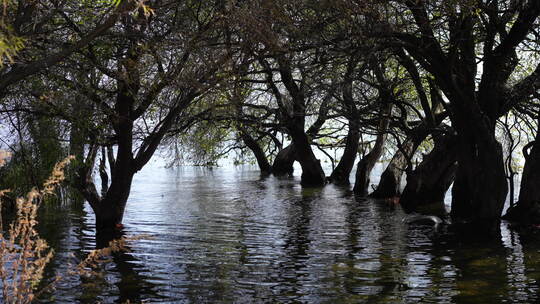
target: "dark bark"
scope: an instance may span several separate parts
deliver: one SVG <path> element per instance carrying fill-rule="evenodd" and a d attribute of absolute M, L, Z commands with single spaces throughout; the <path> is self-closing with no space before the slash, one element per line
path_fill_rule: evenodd
<path fill-rule="evenodd" d="M 96 249 L 102 249 L 108 247 L 110 247 L 110 242 L 122 238 L 124 235 L 124 231 L 114 226 L 102 225 L 100 229 L 96 229 L 95 241 L 96 239 Z"/>
<path fill-rule="evenodd" d="M 540 133 L 537 133 L 535 141 L 530 143 L 524 148 L 525 164 L 522 177 L 519 198 L 515 206 L 509 208 L 504 217 L 504 219 L 525 224 L 540 224 Z M 527 150 L 532 147 L 532 148 L 529 154 Z"/>
<path fill-rule="evenodd" d="M 118 139 L 116 160 L 113 168 L 111 168 L 111 183 L 108 189 L 99 202 L 91 204 L 96 216 L 96 229 L 107 229 L 115 226 L 121 223 L 129 195 L 134 174 L 137 172 L 133 155 L 133 121 L 130 116 L 135 101 L 134 96 L 133 87 L 129 88 L 125 83 L 119 83 L 120 87 L 116 102 L 117 118 L 113 126 Z"/>
<path fill-rule="evenodd" d="M 287 175 L 292 176 L 294 170 L 293 165 L 296 160 L 300 162 L 300 158 L 305 157 L 301 155 L 297 156 L 294 141 L 283 149 L 279 151 L 276 157 L 272 166 L 271 170 L 274 175 L 279 176 Z M 325 102 L 321 106 L 317 120 L 311 125 L 305 133 L 308 139 L 316 135 L 326 120 L 329 109 Z M 312 154 L 314 152 L 308 152 L 308 154 Z M 296 128 L 293 125 L 292 129 Z M 304 122 L 299 122 L 302 124 Z M 308 149 L 311 150 L 311 147 Z"/>
<path fill-rule="evenodd" d="M 357 166 L 356 176 L 355 177 L 356 179 L 353 191 L 356 195 L 367 196 L 370 182 L 370 175 L 373 168 L 376 163 L 382 154 L 383 148 L 382 150 L 383 145 L 382 144 L 380 146 L 376 144 L 374 148 L 363 158 L 359 162 Z M 385 139 L 383 138 L 387 135 L 380 134 L 377 139 L 382 138 L 381 144 Z"/>
<path fill-rule="evenodd" d="M 352 76 L 358 62 L 353 56 L 349 61 L 346 72 L 344 76 L 344 81 L 342 87 L 343 106 L 347 111 L 346 116 L 349 123 L 344 152 L 338 164 L 334 169 L 330 177 L 330 181 L 337 184 L 350 184 L 349 178 L 358 152 L 358 145 L 360 138 L 359 124 L 358 120 L 360 115 L 358 110 L 354 101 L 352 89 L 354 80 Z"/>
<path fill-rule="evenodd" d="M 441 210 L 436 210 L 444 212 L 444 198 L 447 191 L 454 180 L 457 167 L 457 154 L 459 147 L 457 144 L 457 138 L 453 135 L 449 134 L 444 136 L 435 141 L 435 146 L 431 152 L 425 156 L 423 160 L 413 172 L 407 176 L 407 183 L 399 202 L 406 212 L 411 212 L 418 211 L 417 207 L 429 205 L 431 206 L 435 205 L 439 206 Z"/>
<path fill-rule="evenodd" d="M 323 186 L 326 182 L 326 177 L 319 161 L 315 156 L 312 150 L 310 141 L 303 129 L 303 122 L 301 126 L 293 126 L 289 128 L 293 144 L 296 157 L 302 168 L 301 183 L 303 186 L 314 187 Z"/>
<path fill-rule="evenodd" d="M 464 130 L 458 136 L 458 144 L 460 148 L 458 152 L 458 167 L 452 193 L 452 207 L 451 214 L 453 219 L 459 221 L 470 221 L 477 222 L 490 231 L 496 230 L 505 202 L 507 191 L 507 187 L 502 149 L 501 145 L 497 141 L 493 132 L 481 121 L 470 120 L 468 133 Z"/>
<path fill-rule="evenodd" d="M 386 132 L 388 128 L 390 120 L 388 115 L 390 114 L 392 108 L 392 104 L 388 104 L 383 112 L 378 129 L 378 134 L 374 145 L 371 151 L 360 160 L 358 164 L 355 179 L 355 184 L 353 190 L 356 195 L 367 196 L 370 182 L 370 175 L 373 168 L 382 155 L 384 145 L 387 136 Z"/>
<path fill-rule="evenodd" d="M 114 228 L 122 222 L 125 209 L 131 188 L 133 175 L 127 172 L 124 174 L 126 178 L 119 180 L 120 179 L 113 180 L 109 189 L 104 198 L 100 202 L 99 207 L 94 209 L 96 217 L 96 230 Z"/>
<path fill-rule="evenodd" d="M 378 186 L 369 196 L 377 199 L 390 198 L 394 197 L 399 196 L 400 192 L 400 188 L 401 180 L 404 170 L 407 165 L 407 156 L 401 151 L 397 151 L 392 158 L 390 162 L 387 167 L 382 174 Z M 412 148 L 412 142 L 407 142 L 402 145 L 407 154 L 410 155 Z"/>
<path fill-rule="evenodd" d="M 302 168 L 301 182 L 302 186 L 315 187 L 324 185 L 326 181 L 326 177 L 319 161 L 315 156 L 311 147 L 311 140 L 305 130 L 306 100 L 302 86 L 298 86 L 294 78 L 289 60 L 284 56 L 281 55 L 276 58 L 281 79 L 289 94 L 292 100 L 292 112 L 286 107 L 281 108 L 283 116 L 286 120 L 284 124 L 287 128 L 292 140 L 296 157 Z M 278 91 L 275 96 L 280 96 Z"/>
<path fill-rule="evenodd" d="M 495 123 L 500 115 L 504 115 L 512 101 L 517 99 L 508 97 L 524 83 L 526 94 L 530 94 L 532 81 L 522 82 L 512 88 L 508 88 L 508 80 L 519 62 L 515 49 L 531 32 L 540 13 L 540 1 L 528 1 L 522 5 L 512 6 L 507 13 L 500 17 L 497 11 L 491 16 L 486 24 L 486 35 L 483 41 L 483 66 L 481 80 L 479 86 L 477 80 L 477 63 L 476 50 L 479 45 L 474 38 L 477 20 L 472 14 L 459 19 L 450 18 L 449 26 L 450 32 L 450 47 L 446 53 L 434 34 L 433 26 L 441 24 L 437 21 L 430 20 L 425 1 L 405 1 L 421 34 L 417 36 L 401 33 L 395 36 L 403 41 L 408 53 L 433 76 L 438 86 L 443 90 L 449 101 L 447 105 L 452 123 L 458 135 L 458 166 L 453 189 L 452 216 L 456 221 L 467 221 L 476 227 L 482 227 L 483 233 L 498 234 L 499 220 L 507 194 L 507 187 L 502 149 L 495 137 Z"/>
<path fill-rule="evenodd" d="M 96 143 L 91 148 L 85 164 L 80 170 L 80 181 L 79 188 L 90 204 L 96 215 L 96 228 L 98 232 L 103 230 L 105 235 L 111 230 L 115 230 L 120 226 L 131 188 L 133 177 L 150 159 L 155 152 L 159 144 L 178 116 L 198 95 L 195 90 L 183 95 L 160 122 L 159 127 L 143 139 L 138 151 L 135 157 L 133 151 L 133 135 L 134 119 L 139 118 L 134 113 L 135 98 L 138 90 L 137 79 L 129 84 L 118 80 L 118 90 L 114 110 L 114 115 L 111 115 L 112 124 L 116 139 L 117 152 L 115 158 L 109 152 L 110 178 L 110 184 L 106 193 L 101 196 L 97 193 L 92 177 L 92 173 L 98 148 Z"/>
<path fill-rule="evenodd" d="M 330 177 L 331 183 L 342 184 L 350 184 L 349 177 L 351 172 L 354 165 L 355 160 L 358 153 L 358 145 L 360 138 L 360 133 L 357 124 L 350 122 L 344 151 L 342 156 L 338 164 L 333 171 Z"/>
<path fill-rule="evenodd" d="M 311 147 L 307 139 L 307 135 L 301 133 L 297 135 L 297 142 L 292 143 L 277 154 L 272 167 L 272 173 L 277 176 L 289 175 L 290 177 L 293 173 L 293 165 L 295 161 L 299 162 L 302 168 L 301 184 L 305 186 L 319 186 L 324 185 L 326 177 L 325 176 L 319 161 L 312 152 Z"/>
<path fill-rule="evenodd" d="M 279 118 L 282 124 L 286 129 L 292 140 L 293 151 L 296 159 L 300 164 L 302 168 L 301 184 L 305 186 L 321 186 L 325 184 L 326 178 L 319 161 L 315 156 L 311 148 L 311 130 L 307 134 L 305 130 L 306 102 L 306 98 L 303 85 L 296 80 L 293 75 L 293 69 L 290 60 L 285 55 L 281 54 L 274 57 L 281 80 L 291 99 L 285 104 L 284 99 L 274 80 L 269 63 L 264 59 L 259 59 L 260 64 L 267 69 L 266 81 L 274 95 L 279 108 Z M 276 157 L 276 162 L 274 163 L 273 172 L 278 175 L 285 173 L 292 174 L 292 157 L 288 154 L 292 151 L 284 151 Z M 320 128 L 326 119 L 325 115 L 319 115 L 316 125 Z M 319 108 L 323 113 L 326 111 L 324 107 Z M 282 164 L 281 160 L 285 160 Z"/>
<path fill-rule="evenodd" d="M 296 158 L 296 155 L 293 144 L 291 144 L 279 151 L 276 157 L 272 166 L 272 173 L 277 176 L 289 175 L 290 177 L 294 172 L 293 165 Z"/>
<path fill-rule="evenodd" d="M 255 157 L 261 173 L 266 174 L 270 174 L 272 171 L 272 167 L 268 161 L 267 157 L 262 148 L 259 144 L 245 129 L 241 128 L 240 133 L 242 139 L 245 145 L 251 150 Z"/>
<path fill-rule="evenodd" d="M 369 195 L 370 197 L 379 199 L 396 197 L 400 195 L 400 188 L 403 172 L 406 171 L 409 166 L 410 160 L 416 151 L 421 142 L 428 136 L 430 130 L 426 123 L 423 122 L 410 131 L 410 134 L 396 152 L 385 170 L 382 174 L 378 185 L 374 192 Z"/>
<path fill-rule="evenodd" d="M 106 148 L 102 146 L 101 151 L 101 157 L 99 165 L 99 171 L 101 182 L 101 195 L 104 197 L 108 190 L 108 182 L 109 184 L 108 175 L 106 169 L 106 156 L 105 152 Z"/>

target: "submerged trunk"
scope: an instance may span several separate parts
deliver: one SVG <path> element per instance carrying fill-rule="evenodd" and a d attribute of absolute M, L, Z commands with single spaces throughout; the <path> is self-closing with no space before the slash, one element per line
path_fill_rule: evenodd
<path fill-rule="evenodd" d="M 497 230 L 507 193 L 507 184 L 505 174 L 502 147 L 495 137 L 493 129 L 480 119 L 470 119 L 468 123 L 468 128 L 458 133 L 458 167 L 452 193 L 452 207 L 451 214 L 454 219 L 460 221 L 471 221 L 479 224 L 483 227 L 493 231 Z"/>
<path fill-rule="evenodd" d="M 360 134 L 357 123 L 350 121 L 349 124 L 349 128 L 347 136 L 345 149 L 341 158 L 338 164 L 331 174 L 330 179 L 333 183 L 340 184 L 350 184 L 349 177 L 351 172 L 354 165 L 355 160 L 358 153 L 358 145 L 360 138 Z"/>
<path fill-rule="evenodd" d="M 373 168 L 376 163 L 382 154 L 382 145 L 379 147 L 376 145 L 365 157 L 360 160 L 357 166 L 355 185 L 354 184 L 353 192 L 357 195 L 366 196 L 368 193 L 368 189 L 370 182 L 370 175 Z"/>
<path fill-rule="evenodd" d="M 96 220 L 96 230 L 106 230 L 114 228 L 122 222 L 124 212 L 127 202 L 127 197 L 121 194 L 115 195 L 110 194 L 100 203 L 104 205 L 95 210 Z"/>
<path fill-rule="evenodd" d="M 430 132 L 426 123 L 422 123 L 413 130 L 411 135 L 404 142 L 401 148 L 394 155 L 388 166 L 382 174 L 380 181 L 376 189 L 370 196 L 378 199 L 395 197 L 400 195 L 400 190 L 401 180 L 404 172 L 408 166 L 410 160 L 416 151 L 421 142 L 423 142 Z"/>
<path fill-rule="evenodd" d="M 294 168 L 293 170 L 293 165 L 296 158 L 294 146 L 295 145 L 291 144 L 286 147 L 278 152 L 275 159 L 271 169 L 273 174 L 277 176 L 289 175 L 289 176 L 293 174 Z"/>
<path fill-rule="evenodd" d="M 91 201 L 90 205 L 94 211 L 96 218 L 96 231 L 105 236 L 120 227 L 131 189 L 133 178 L 136 172 L 131 152 L 131 142 L 120 141 L 116 159 L 109 159 L 112 168 L 111 173 L 110 184 L 106 192 L 97 200 Z"/>
<path fill-rule="evenodd" d="M 117 229 L 121 227 L 122 220 L 129 196 L 133 178 L 135 171 L 129 167 L 125 167 L 122 161 L 117 161 L 115 165 L 115 169 L 111 179 L 111 183 L 105 195 L 100 198 L 93 186 L 86 188 L 83 192 L 95 214 L 96 227 L 96 231 L 100 238 L 106 239 L 111 235 L 115 234 Z M 124 168 L 117 168 L 120 166 Z"/>
<path fill-rule="evenodd" d="M 378 127 L 378 131 L 374 146 L 371 151 L 360 160 L 358 164 L 355 179 L 355 183 L 353 191 L 356 195 L 367 196 L 370 182 L 370 175 L 373 168 L 382 155 L 384 145 L 387 136 L 386 132 L 390 121 L 389 116 L 392 109 L 392 104 L 390 103 L 383 107 L 381 115 L 381 119 Z"/>
<path fill-rule="evenodd" d="M 345 149 L 341 158 L 338 164 L 334 169 L 330 177 L 330 181 L 337 184 L 344 184 L 348 185 L 350 183 L 349 179 L 358 151 L 358 146 L 360 138 L 359 124 L 360 114 L 358 110 L 354 99 L 353 88 L 354 76 L 353 78 L 354 71 L 359 61 L 353 56 L 349 60 L 342 85 L 342 93 L 343 107 L 347 111 L 345 116 L 348 120 L 349 123 Z"/>
<path fill-rule="evenodd" d="M 323 186 L 326 181 L 326 177 L 319 161 L 314 154 L 307 134 L 304 132 L 302 123 L 302 128 L 297 127 L 291 128 L 290 133 L 293 142 L 296 158 L 302 167 L 301 184 L 304 186 L 312 187 Z"/>
<path fill-rule="evenodd" d="M 444 213 L 444 198 L 447 191 L 454 180 L 457 167 L 457 153 L 459 148 L 455 135 L 445 135 L 435 141 L 435 146 L 431 152 L 425 156 L 423 160 L 413 172 L 407 176 L 407 183 L 400 199 L 400 203 L 406 212 L 418 211 L 417 208 L 433 206 L 437 206 L 436 210 L 430 210 L 430 213 Z"/>
<path fill-rule="evenodd" d="M 134 102 L 133 93 L 129 91 L 125 85 L 121 85 L 116 100 L 116 109 L 118 114 L 118 118 L 113 125 L 114 130 L 117 135 L 116 150 L 116 156 L 114 156 L 111 149 L 107 147 L 107 157 L 109 162 L 110 172 L 110 184 L 105 193 L 99 195 L 93 182 L 92 173 L 98 149 L 97 144 L 94 144 L 89 153 L 86 164 L 81 169 L 81 179 L 82 177 L 81 189 L 94 212 L 96 217 L 96 231 L 100 234 L 107 234 L 119 228 L 129 196 L 134 175 L 148 161 L 150 154 L 144 159 L 135 160 L 133 152 L 133 129 L 134 123 L 131 117 L 131 113 Z M 105 149 L 102 149 L 102 160 L 104 163 L 105 153 Z M 102 169 L 101 175 L 107 175 L 106 171 Z M 153 153 L 155 148 L 146 151 Z"/>
<path fill-rule="evenodd" d="M 504 218 L 511 221 L 519 222 L 525 224 L 540 224 L 540 131 L 536 136 L 535 141 L 530 143 L 524 148 L 525 164 L 522 177 L 520 190 L 519 199 L 516 205 L 508 209 L 507 213 L 505 214 Z M 527 153 L 528 148 L 532 147 L 530 153 Z"/>
<path fill-rule="evenodd" d="M 252 136 L 248 134 L 246 130 L 241 129 L 240 131 L 242 140 L 243 140 L 245 145 L 252 151 L 257 161 L 261 173 L 266 174 L 271 174 L 272 168 L 268 161 L 268 160 L 263 150 L 259 144 Z"/>
<path fill-rule="evenodd" d="M 96 230 L 106 230 L 115 229 L 122 222 L 123 216 L 130 192 L 133 178 L 136 171 L 133 168 L 133 162 L 131 158 L 131 151 L 123 149 L 121 144 L 118 149 L 117 159 L 115 161 L 111 176 L 111 183 L 107 191 L 102 197 L 100 201 L 96 204 L 91 204 L 96 216 Z"/>
<path fill-rule="evenodd" d="M 409 140 L 407 140 L 402 146 L 403 151 L 399 150 L 396 152 L 385 170 L 382 174 L 378 186 L 369 196 L 376 199 L 389 198 L 399 196 L 402 176 L 408 163 L 408 160 L 414 152 L 418 145 Z"/>
<path fill-rule="evenodd" d="M 315 156 L 311 147 L 311 142 L 309 137 L 305 130 L 306 102 L 306 98 L 304 88 L 298 85 L 294 78 L 292 65 L 287 56 L 279 55 L 275 58 L 278 64 L 278 68 L 281 78 L 283 84 L 289 93 L 292 101 L 291 108 L 282 106 L 284 122 L 292 139 L 296 157 L 302 168 L 301 184 L 304 186 L 321 186 L 325 184 L 326 178 L 319 161 Z M 276 98 L 281 99 L 281 95 L 272 80 L 271 85 L 276 96 Z M 322 115 L 319 115 L 321 124 L 325 121 L 325 111 L 322 111 Z"/>
<path fill-rule="evenodd" d="M 382 174 L 378 185 L 376 189 L 368 196 L 379 199 L 384 198 L 389 198 L 399 196 L 400 192 L 400 188 L 401 180 L 404 170 L 407 165 L 407 160 L 405 155 L 402 151 L 397 151 L 394 155 L 384 172 Z M 412 147 L 412 143 L 405 143 L 404 147 L 407 151 L 408 154 Z"/>

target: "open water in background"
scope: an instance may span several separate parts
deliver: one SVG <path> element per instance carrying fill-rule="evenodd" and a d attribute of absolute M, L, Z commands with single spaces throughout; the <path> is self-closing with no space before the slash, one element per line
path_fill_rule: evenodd
<path fill-rule="evenodd" d="M 95 278 L 67 277 L 57 286 L 57 290 L 43 296 L 43 302 L 60 303 L 137 303 L 142 301 L 146 303 L 534 303 L 539 301 L 540 273 L 540 236 L 536 233 L 518 234 L 503 223 L 501 227 L 501 238 L 489 242 L 459 241 L 444 229 L 435 232 L 432 227 L 409 225 L 403 222 L 405 215 L 399 208 L 384 202 L 354 198 L 348 188 L 329 185 L 321 189 L 303 189 L 299 184 L 299 177 L 280 179 L 273 177 L 262 178 L 254 167 L 222 167 L 211 170 L 191 167 L 170 169 L 152 163 L 136 176 L 124 220 L 126 236 L 152 235 L 148 238 L 129 242 L 130 252 L 117 255 L 112 261 L 101 266 L 101 275 Z M 82 204 L 71 204 L 67 206 L 43 206 L 40 231 L 55 249 L 55 257 L 48 270 L 48 276 L 66 271 L 68 261 L 76 262 L 71 255 L 81 257 L 95 246 L 93 215 L 89 207 Z"/>

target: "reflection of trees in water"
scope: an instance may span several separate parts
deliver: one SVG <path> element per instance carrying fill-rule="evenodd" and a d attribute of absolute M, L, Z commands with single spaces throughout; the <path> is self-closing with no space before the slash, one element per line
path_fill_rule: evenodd
<path fill-rule="evenodd" d="M 157 291 L 155 290 L 157 286 L 149 281 L 152 280 L 152 276 L 141 275 L 141 273 L 149 273 L 149 271 L 143 267 L 140 260 L 133 255 L 128 253 L 132 249 L 127 245 L 127 252 L 114 253 L 113 258 L 114 268 L 120 276 L 118 281 L 115 284 L 118 289 L 119 295 L 118 299 L 115 301 L 118 303 L 126 303 L 128 300 L 133 303 L 137 303 L 143 300 L 158 299 L 159 297 Z"/>
<path fill-rule="evenodd" d="M 346 203 L 345 225 L 347 238 L 344 245 L 348 252 L 342 257 L 336 257 L 336 262 L 333 271 L 333 281 L 336 295 L 344 301 L 390 302 L 417 301 L 436 298 L 449 300 L 452 295 L 452 279 L 447 278 L 449 269 L 441 265 L 432 250 L 433 246 L 431 239 L 433 232 L 431 227 L 409 227 L 403 223 L 404 214 L 393 206 L 381 201 L 368 200 L 363 198 L 357 198 Z"/>
<path fill-rule="evenodd" d="M 320 198 L 320 190 L 302 189 L 301 198 L 297 200 L 298 195 L 294 188 L 290 188 L 290 195 L 291 199 L 285 201 L 287 204 L 285 213 L 287 217 L 282 246 L 283 254 L 282 260 L 278 261 L 278 281 L 280 284 L 273 289 L 281 296 L 286 296 L 287 300 L 300 300 L 307 295 L 310 295 L 306 281 L 308 281 L 310 273 L 308 267 L 309 251 L 312 240 L 310 236 L 312 217 L 312 205 L 316 200 Z"/>
<path fill-rule="evenodd" d="M 540 302 L 540 246 L 540 235 L 537 227 L 514 231 L 511 229 L 505 230 L 509 232 L 509 255 L 507 258 L 507 268 L 508 284 L 512 287 L 510 297 L 521 303 L 536 303 Z"/>
<path fill-rule="evenodd" d="M 226 185 L 218 184 L 210 191 L 196 187 L 190 187 L 188 193 L 184 190 L 182 196 L 194 198 L 192 203 L 195 207 L 190 215 L 182 218 L 182 224 L 189 239 L 182 243 L 177 250 L 179 258 L 176 263 L 179 270 L 176 287 L 180 287 L 180 294 L 175 295 L 188 302 L 195 303 L 234 302 L 257 302 L 270 296 L 264 284 L 257 284 L 265 280 L 260 274 L 269 270 L 252 259 L 261 253 L 258 246 L 262 246 L 265 252 L 271 249 L 270 244 L 266 244 L 267 239 L 259 240 L 258 237 L 265 237 L 266 224 L 257 221 L 257 217 L 262 215 L 254 212 L 261 200 L 260 194 L 266 195 L 266 181 L 263 179 L 256 182 L 248 182 L 247 186 L 230 189 Z M 266 210 L 256 210 L 262 212 Z"/>
<path fill-rule="evenodd" d="M 95 248 L 96 244 L 93 226 L 88 225 L 87 213 L 84 208 L 84 200 L 69 194 L 70 200 L 61 203 L 44 205 L 40 211 L 40 219 L 39 232 L 55 251 L 54 259 L 47 265 L 43 282 L 44 285 L 57 275 L 63 275 L 62 279 L 57 285 L 56 290 L 46 292 L 40 297 L 42 302 L 65 302 L 94 303 L 107 299 L 106 303 L 114 300 L 110 299 L 110 294 L 118 294 L 117 302 L 136 301 L 149 298 L 157 298 L 154 289 L 154 285 L 148 282 L 150 278 L 139 275 L 140 272 L 146 272 L 139 261 L 132 255 L 127 253 L 119 253 L 114 256 L 110 265 L 103 265 L 107 272 L 103 271 L 104 276 L 88 278 L 73 276 L 66 273 L 75 266 L 70 264 L 85 258 L 88 251 Z M 111 283 L 107 279 L 112 279 L 119 292 L 111 292 Z M 109 270 L 114 264 L 114 271 Z"/>
<path fill-rule="evenodd" d="M 66 275 L 70 269 L 69 262 L 73 263 L 74 260 L 82 260 L 84 257 L 84 250 L 87 250 L 93 246 L 93 237 L 89 235 L 91 228 L 87 226 L 85 218 L 87 214 L 84 210 L 84 201 L 72 191 L 67 191 L 66 201 L 55 201 L 41 206 L 39 212 L 39 221 L 38 230 L 40 234 L 54 250 L 54 255 L 52 260 L 46 267 L 42 284 L 44 286 L 50 282 L 56 275 L 61 275 L 62 279 L 57 285 L 57 289 L 53 291 L 48 291 L 41 295 L 40 299 L 56 299 L 69 301 L 73 301 L 73 297 L 79 297 L 81 292 L 79 289 L 75 294 L 73 286 L 83 286 L 78 278 Z"/>
<path fill-rule="evenodd" d="M 388 301 L 404 299 L 406 295 L 402 291 L 403 283 L 406 279 L 403 275 L 405 266 L 403 262 L 405 253 L 403 248 L 406 243 L 405 231 L 394 218 L 395 213 L 394 207 L 362 198 L 357 198 L 346 203 L 346 216 L 345 221 L 347 237 L 346 244 L 347 253 L 339 269 L 342 273 L 342 290 L 336 294 L 350 301 Z"/>
<path fill-rule="evenodd" d="M 450 226 L 448 233 L 439 237 L 433 246 L 433 252 L 439 259 L 438 263 L 440 268 L 448 269 L 447 275 L 452 277 L 450 290 L 452 302 L 459 303 L 499 303 L 509 298 L 507 282 L 505 277 L 507 252 L 502 244 L 500 230 L 498 236 L 494 234 L 487 238 L 483 235 L 476 233 L 475 227 L 465 223 Z"/>
<path fill-rule="evenodd" d="M 158 242 L 133 244 L 135 254 L 121 253 L 114 256 L 112 262 L 102 267 L 104 276 L 87 280 L 76 278 L 61 283 L 58 291 L 47 295 L 50 300 L 54 296 L 58 302 L 137 302 L 148 299 L 193 302 L 314 302 L 332 300 L 339 302 L 469 302 L 501 302 L 504 298 L 510 302 L 537 303 L 540 278 L 540 243 L 537 234 L 503 229 L 503 240 L 498 239 L 487 242 L 470 237 L 471 229 L 467 228 L 436 233 L 429 227 L 408 226 L 402 222 L 403 213 L 381 202 L 354 200 L 347 189 L 329 185 L 323 190 L 302 189 L 292 180 L 269 177 L 232 187 L 228 184 L 216 187 L 217 181 L 210 179 L 213 188 L 197 186 L 205 181 L 194 181 L 186 187 L 165 193 L 162 202 L 169 202 L 182 192 L 182 201 L 193 199 L 189 204 L 172 204 L 156 215 L 168 217 L 136 228 L 158 232 Z M 93 228 L 80 201 L 63 206 L 49 206 L 43 211 L 45 219 L 40 228 L 59 253 L 46 271 L 49 277 L 66 269 L 67 251 L 74 252 L 80 260 L 95 244 Z M 147 254 L 148 258 L 138 257 L 137 253 Z"/>

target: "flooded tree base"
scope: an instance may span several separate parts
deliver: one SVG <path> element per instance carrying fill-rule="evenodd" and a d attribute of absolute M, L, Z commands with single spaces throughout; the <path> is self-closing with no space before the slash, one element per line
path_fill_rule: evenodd
<path fill-rule="evenodd" d="M 514 206 L 509 208 L 506 213 L 503 217 L 503 219 L 519 224 L 526 225 L 536 225 L 540 224 L 540 202 L 529 204 L 518 204 Z"/>

